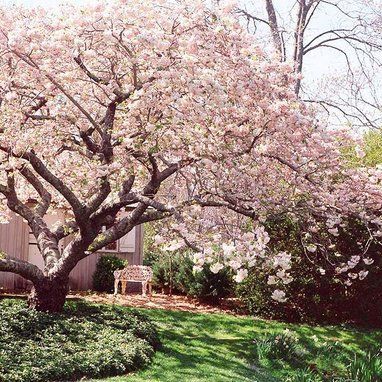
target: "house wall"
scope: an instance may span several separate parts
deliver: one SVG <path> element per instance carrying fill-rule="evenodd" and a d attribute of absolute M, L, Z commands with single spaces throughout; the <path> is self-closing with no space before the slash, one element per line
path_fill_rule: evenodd
<path fill-rule="evenodd" d="M 80 261 L 70 274 L 69 280 L 71 290 L 87 290 L 92 289 L 92 277 L 95 270 L 98 259 L 104 254 L 108 255 L 112 254 L 128 260 L 129 264 L 136 265 L 142 264 L 143 260 L 143 226 L 137 226 L 135 230 L 135 249 L 133 253 L 125 252 L 98 252 Z M 13 214 L 11 220 L 8 224 L 0 224 L 0 249 L 13 257 L 28 261 L 29 251 L 29 227 L 20 217 Z M 0 289 L 12 290 L 27 289 L 31 288 L 31 283 L 20 276 L 10 273 L 4 272 L 0 272 Z"/>
<path fill-rule="evenodd" d="M 115 252 L 99 252 L 92 255 L 80 261 L 71 273 L 69 278 L 70 286 L 71 290 L 87 290 L 92 289 L 92 277 L 96 268 L 97 263 L 99 258 L 103 255 L 114 255 L 127 260 L 129 264 L 134 265 L 138 265 L 142 264 L 143 260 L 143 230 L 142 226 L 137 226 L 135 232 L 135 253 L 121 252 L 117 253 Z"/>
<path fill-rule="evenodd" d="M 27 261 L 28 257 L 29 242 L 28 241 L 28 234 L 29 230 L 27 224 L 23 222 L 22 218 L 13 214 L 9 224 L 0 224 L 0 250 L 5 252 L 11 256 L 17 258 Z M 25 281 L 21 276 L 6 272 L 0 272 L 0 288 L 9 289 L 16 289 L 23 288 Z"/>

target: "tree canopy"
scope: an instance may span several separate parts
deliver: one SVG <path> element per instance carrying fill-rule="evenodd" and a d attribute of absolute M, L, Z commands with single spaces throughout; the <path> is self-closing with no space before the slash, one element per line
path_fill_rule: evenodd
<path fill-rule="evenodd" d="M 37 293 L 66 283 L 69 273 L 80 260 L 123 236 L 138 224 L 168 218 L 169 235 L 176 234 L 179 239 L 168 245 L 173 248 L 188 244 L 195 250 L 195 263 L 211 263 L 212 269 L 218 271 L 223 262 L 235 269 L 237 282 L 246 276 L 246 267 L 264 263 L 284 270 L 279 279 L 288 281 L 288 253 L 271 254 L 267 252 L 268 235 L 262 224 L 270 215 L 287 214 L 306 219 L 313 231 L 318 221 L 324 221 L 333 236 L 346 215 L 355 214 L 379 227 L 380 222 L 376 217 L 381 206 L 380 169 L 370 173 L 347 166 L 342 157 L 343 148 L 354 145 L 350 135 L 344 130 L 331 131 L 317 121 L 313 111 L 297 98 L 294 90 L 296 79 L 293 66 L 267 56 L 253 37 L 240 25 L 232 4 L 223 3 L 215 8 L 202 1 L 96 1 L 87 7 L 64 6 L 55 11 L 6 7 L 0 10 L 0 128 L 0 191 L 2 195 L 1 210 L 5 220 L 10 210 L 20 215 L 29 223 L 45 262 L 45 270 L 5 255 L 0 261 L 0 270 L 18 273 L 34 282 Z M 48 212 L 56 209 L 64 210 L 67 218 L 51 229 L 43 219 Z M 59 241 L 71 234 L 73 239 L 65 249 L 59 250 Z"/>

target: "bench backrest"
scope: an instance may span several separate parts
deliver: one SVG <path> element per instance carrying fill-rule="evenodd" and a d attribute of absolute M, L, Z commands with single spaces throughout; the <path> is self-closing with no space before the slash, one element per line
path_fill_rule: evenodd
<path fill-rule="evenodd" d="M 116 280 L 127 281 L 132 281 L 143 282 L 152 281 L 153 273 L 152 268 L 148 266 L 136 265 L 132 265 L 128 266 L 123 269 L 114 271 L 114 277 Z"/>

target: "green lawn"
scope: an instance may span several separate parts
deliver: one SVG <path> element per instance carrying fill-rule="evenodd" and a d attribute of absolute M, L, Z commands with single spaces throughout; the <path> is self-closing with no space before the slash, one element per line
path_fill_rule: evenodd
<path fill-rule="evenodd" d="M 156 382 L 201 382 L 205 381 L 216 382 L 250 381 L 255 382 L 286 382 L 288 376 L 293 375 L 297 363 L 275 362 L 260 366 L 256 360 L 253 340 L 270 333 L 282 333 L 286 328 L 298 339 L 298 344 L 305 349 L 302 361 L 300 359 L 298 367 L 316 369 L 318 375 L 337 374 L 344 373 L 348 360 L 355 352 L 362 353 L 371 348 L 380 348 L 382 343 L 382 331 L 365 331 L 348 329 L 344 327 L 295 325 L 257 319 L 219 314 L 196 314 L 194 313 L 139 309 L 154 320 L 158 326 L 163 346 L 157 353 L 151 366 L 147 369 L 128 376 L 104 379 L 103 382 Z"/>

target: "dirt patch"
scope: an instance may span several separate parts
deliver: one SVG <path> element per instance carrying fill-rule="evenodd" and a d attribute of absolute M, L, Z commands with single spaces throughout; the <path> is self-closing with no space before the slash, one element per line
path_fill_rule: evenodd
<path fill-rule="evenodd" d="M 206 304 L 194 299 L 184 296 L 159 294 L 153 293 L 153 295 L 144 297 L 140 294 L 131 294 L 114 296 L 111 294 L 95 293 L 80 292 L 76 293 L 71 293 L 68 298 L 77 298 L 96 303 L 101 303 L 116 304 L 124 306 L 151 309 L 160 309 L 176 311 L 185 311 L 199 313 L 224 313 L 234 315 L 242 315 L 242 309 L 236 299 L 226 299 L 218 306 Z"/>
<path fill-rule="evenodd" d="M 234 298 L 223 299 L 219 305 L 211 305 L 200 301 L 196 299 L 185 296 L 175 295 L 170 296 L 165 294 L 154 293 L 150 296 L 145 297 L 140 294 L 133 294 L 119 295 L 115 296 L 111 294 L 93 292 L 73 291 L 68 295 L 67 299 L 82 299 L 94 303 L 117 304 L 123 306 L 152 309 L 159 309 L 177 311 L 185 311 L 199 313 L 223 313 L 237 316 L 241 316 L 245 315 L 245 310 L 238 300 Z M 0 293 L 0 298 L 27 298 L 27 292 L 9 293 Z"/>

